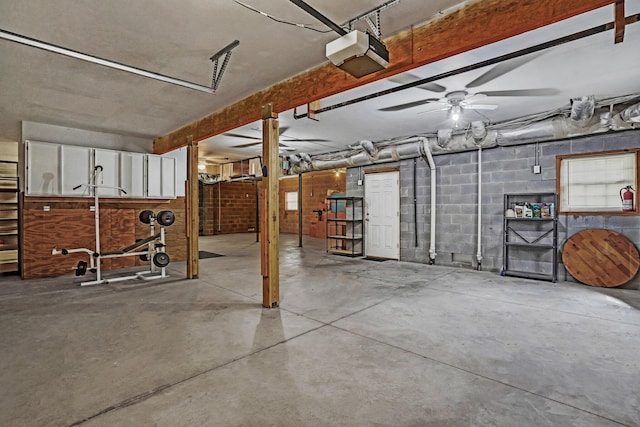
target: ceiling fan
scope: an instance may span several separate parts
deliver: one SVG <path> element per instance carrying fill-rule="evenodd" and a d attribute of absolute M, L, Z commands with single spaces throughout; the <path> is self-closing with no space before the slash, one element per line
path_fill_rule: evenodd
<path fill-rule="evenodd" d="M 558 94 L 559 90 L 552 88 L 522 89 L 508 90 L 486 91 L 470 93 L 467 89 L 472 89 L 487 83 L 521 66 L 541 55 L 536 55 L 529 55 L 503 62 L 493 67 L 469 83 L 461 90 L 447 91 L 447 88 L 439 84 L 431 82 L 415 87 L 421 89 L 439 93 L 447 92 L 443 98 L 427 98 L 416 101 L 380 108 L 379 111 L 390 112 L 399 111 L 431 103 L 439 103 L 446 106 L 439 110 L 449 110 L 452 117 L 456 114 L 461 114 L 464 108 L 478 110 L 493 110 L 499 106 L 492 104 L 474 104 L 480 97 L 515 97 L 538 96 L 550 96 Z M 422 79 L 418 76 L 408 73 L 404 73 L 389 79 L 390 81 L 401 84 L 406 84 Z"/>
<path fill-rule="evenodd" d="M 435 99 L 431 101 L 445 106 L 434 110 L 428 110 L 419 112 L 418 114 L 434 112 L 435 111 L 448 111 L 448 115 L 452 120 L 457 121 L 460 119 L 465 109 L 480 110 L 493 110 L 499 107 L 498 105 L 492 104 L 476 104 L 475 102 L 480 99 L 485 97 L 487 95 L 481 94 L 470 95 L 465 91 L 455 91 L 447 93 L 442 99 Z"/>
<path fill-rule="evenodd" d="M 223 135 L 236 138 L 250 139 L 255 142 L 248 143 L 232 146 L 232 148 L 245 148 L 262 144 L 262 138 L 258 137 L 234 133 L 224 133 Z M 323 139 L 314 138 L 310 139 L 303 139 L 295 138 L 291 137 L 282 141 L 289 142 L 329 142 L 329 140 Z M 288 151 L 295 151 L 296 149 L 280 142 L 279 145 L 281 150 Z M 290 127 L 284 126 L 279 128 L 279 135 L 282 136 Z M 251 130 L 259 131 L 259 129 L 253 129 Z"/>

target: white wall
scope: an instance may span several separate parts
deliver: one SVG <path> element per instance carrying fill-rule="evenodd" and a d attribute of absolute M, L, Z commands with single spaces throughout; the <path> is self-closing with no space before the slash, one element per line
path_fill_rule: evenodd
<path fill-rule="evenodd" d="M 53 125 L 24 121 L 22 123 L 22 143 L 26 140 L 50 142 L 68 145 L 76 145 L 97 148 L 146 153 L 151 153 L 153 149 L 153 141 L 148 139 L 86 130 Z"/>
<path fill-rule="evenodd" d="M 13 161 L 18 161 L 18 152 L 19 143 L 15 141 L 0 141 L 0 160 Z"/>

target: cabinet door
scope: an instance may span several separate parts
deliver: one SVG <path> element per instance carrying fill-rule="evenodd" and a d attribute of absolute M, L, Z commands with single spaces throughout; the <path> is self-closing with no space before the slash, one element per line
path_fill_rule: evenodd
<path fill-rule="evenodd" d="M 147 196 L 151 197 L 174 198 L 176 193 L 175 190 L 175 167 L 176 163 L 175 158 L 156 155 L 147 155 Z"/>
<path fill-rule="evenodd" d="M 147 197 L 162 197 L 162 157 L 158 155 L 152 155 L 148 154 L 147 157 Z"/>
<path fill-rule="evenodd" d="M 26 141 L 26 156 L 27 172 L 26 191 L 27 195 L 51 195 L 55 196 L 60 195 L 60 159 L 61 145 L 57 144 L 40 142 Z"/>
<path fill-rule="evenodd" d="M 176 195 L 176 159 L 171 157 L 164 157 L 161 159 L 162 175 L 162 197 L 170 198 L 174 198 Z"/>
<path fill-rule="evenodd" d="M 144 197 L 145 182 L 145 155 L 140 153 L 134 153 L 120 152 L 120 187 L 126 191 L 125 197 L 142 198 Z"/>
<path fill-rule="evenodd" d="M 94 163 L 95 167 L 102 166 L 102 171 L 99 176 L 99 180 L 96 184 L 103 187 L 97 187 L 98 195 L 101 197 L 118 197 L 122 194 L 117 188 L 119 185 L 120 166 L 119 159 L 119 151 L 96 149 L 94 151 Z"/>
<path fill-rule="evenodd" d="M 92 149 L 87 147 L 71 146 L 61 146 L 61 160 L 60 164 L 61 176 L 61 194 L 65 196 L 86 196 L 94 194 L 88 186 L 92 180 L 92 170 L 91 161 Z"/>

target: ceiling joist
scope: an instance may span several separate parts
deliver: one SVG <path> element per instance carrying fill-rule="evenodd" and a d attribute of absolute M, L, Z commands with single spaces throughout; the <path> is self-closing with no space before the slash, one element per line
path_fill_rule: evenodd
<path fill-rule="evenodd" d="M 441 19 L 390 37 L 384 40 L 390 54 L 390 63 L 388 68 L 377 73 L 358 79 L 348 75 L 331 64 L 327 64 L 277 84 L 165 136 L 157 138 L 154 142 L 154 153 L 163 153 L 185 146 L 189 136 L 198 141 L 236 128 L 261 119 L 261 106 L 272 102 L 274 112 L 281 112 L 381 79 L 464 52 L 502 40 L 611 4 L 618 4 L 619 0 L 524 0 L 516 2 L 506 2 L 499 0 L 483 0 L 471 4 Z"/>

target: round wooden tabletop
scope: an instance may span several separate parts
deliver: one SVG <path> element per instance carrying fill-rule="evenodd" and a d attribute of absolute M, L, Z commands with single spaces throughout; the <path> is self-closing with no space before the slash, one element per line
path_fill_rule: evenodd
<path fill-rule="evenodd" d="M 640 255 L 637 249 L 629 239 L 614 231 L 603 229 L 587 229 L 574 234 L 565 242 L 562 253 L 562 260 L 566 269 L 576 280 L 592 286 L 603 287 L 614 287 L 622 285 L 631 280 L 637 273 L 640 267 Z"/>

